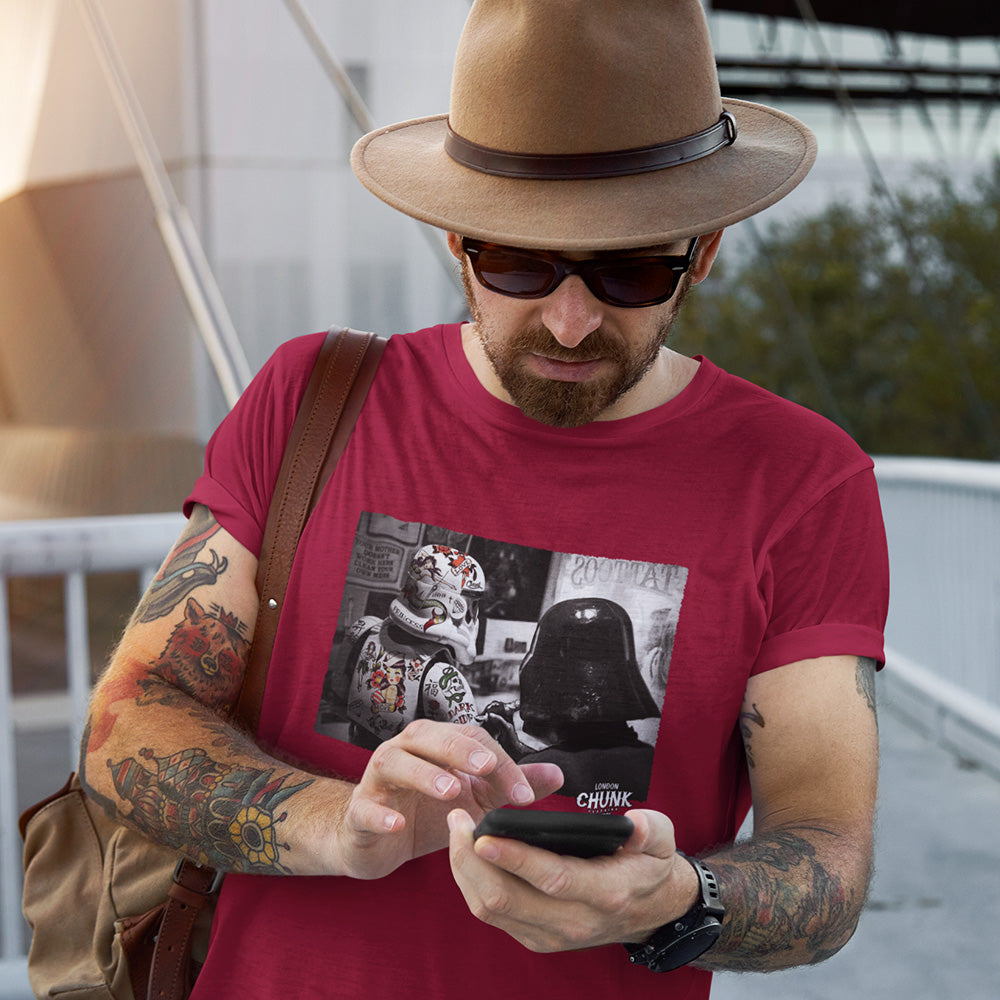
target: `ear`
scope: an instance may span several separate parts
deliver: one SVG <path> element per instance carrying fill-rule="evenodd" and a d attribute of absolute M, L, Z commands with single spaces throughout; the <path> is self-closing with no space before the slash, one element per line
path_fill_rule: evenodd
<path fill-rule="evenodd" d="M 462 247 L 462 237 L 455 233 L 451 232 L 447 232 L 447 244 L 450 251 L 459 261 L 463 261 L 464 255 Z"/>
<path fill-rule="evenodd" d="M 695 259 L 688 272 L 692 284 L 697 284 L 707 277 L 718 252 L 724 230 L 720 230 L 701 236 L 698 243 Z"/>

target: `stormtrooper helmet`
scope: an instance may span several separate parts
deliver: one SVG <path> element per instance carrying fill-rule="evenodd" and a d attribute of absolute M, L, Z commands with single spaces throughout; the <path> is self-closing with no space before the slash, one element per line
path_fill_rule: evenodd
<path fill-rule="evenodd" d="M 411 561 L 402 592 L 390 605 L 390 618 L 409 633 L 435 641 L 450 648 L 461 666 L 471 664 L 475 657 L 479 622 L 479 603 L 485 592 L 485 576 L 479 563 L 467 553 L 442 545 L 426 545 L 418 550 Z"/>

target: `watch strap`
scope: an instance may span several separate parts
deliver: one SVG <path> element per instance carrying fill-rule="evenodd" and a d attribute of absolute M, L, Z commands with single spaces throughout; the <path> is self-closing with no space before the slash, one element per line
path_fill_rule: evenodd
<path fill-rule="evenodd" d="M 699 860 L 680 854 L 692 865 L 699 879 L 699 898 L 684 915 L 660 927 L 642 944 L 624 943 L 632 964 L 643 965 L 656 972 L 670 971 L 689 963 L 709 949 L 717 940 L 721 933 L 721 923 L 724 913 L 718 880 L 709 867 Z"/>

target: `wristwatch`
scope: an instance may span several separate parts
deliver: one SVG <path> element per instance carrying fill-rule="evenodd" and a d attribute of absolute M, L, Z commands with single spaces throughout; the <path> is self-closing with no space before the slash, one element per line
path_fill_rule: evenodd
<path fill-rule="evenodd" d="M 721 935 L 721 923 L 724 913 L 718 881 L 710 869 L 699 860 L 681 855 L 693 866 L 699 878 L 700 897 L 686 914 L 662 926 L 643 944 L 624 943 L 632 963 L 646 966 L 653 972 L 668 972 L 689 963 L 709 949 Z"/>

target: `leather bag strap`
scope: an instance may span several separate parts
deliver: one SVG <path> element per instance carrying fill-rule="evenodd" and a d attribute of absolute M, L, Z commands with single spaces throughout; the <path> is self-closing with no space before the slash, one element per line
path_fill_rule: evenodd
<path fill-rule="evenodd" d="M 386 341 L 369 333 L 361 333 L 345 328 L 334 328 L 326 335 L 289 436 L 266 521 L 257 574 L 259 607 L 248 665 L 236 711 L 236 720 L 250 732 L 256 733 L 264 692 L 267 672 L 288 581 L 301 531 L 327 480 L 345 448 L 373 378 Z"/>
<path fill-rule="evenodd" d="M 207 900 L 217 889 L 221 879 L 215 870 L 183 858 L 178 863 L 163 907 L 150 966 L 147 993 L 148 1000 L 184 1000 L 189 996 L 192 986 L 191 951 L 194 925 Z"/>
<path fill-rule="evenodd" d="M 256 733 L 269 664 L 284 595 L 301 532 L 348 441 L 376 371 L 387 340 L 346 328 L 331 328 L 323 342 L 290 433 L 269 508 L 258 566 L 257 583 L 260 605 L 252 646 L 234 720 L 249 732 Z M 183 858 L 176 869 L 161 921 L 149 974 L 147 997 L 151 1000 L 184 1000 L 191 991 L 191 937 L 196 919 L 209 896 L 217 889 L 219 878 L 214 870 Z"/>

